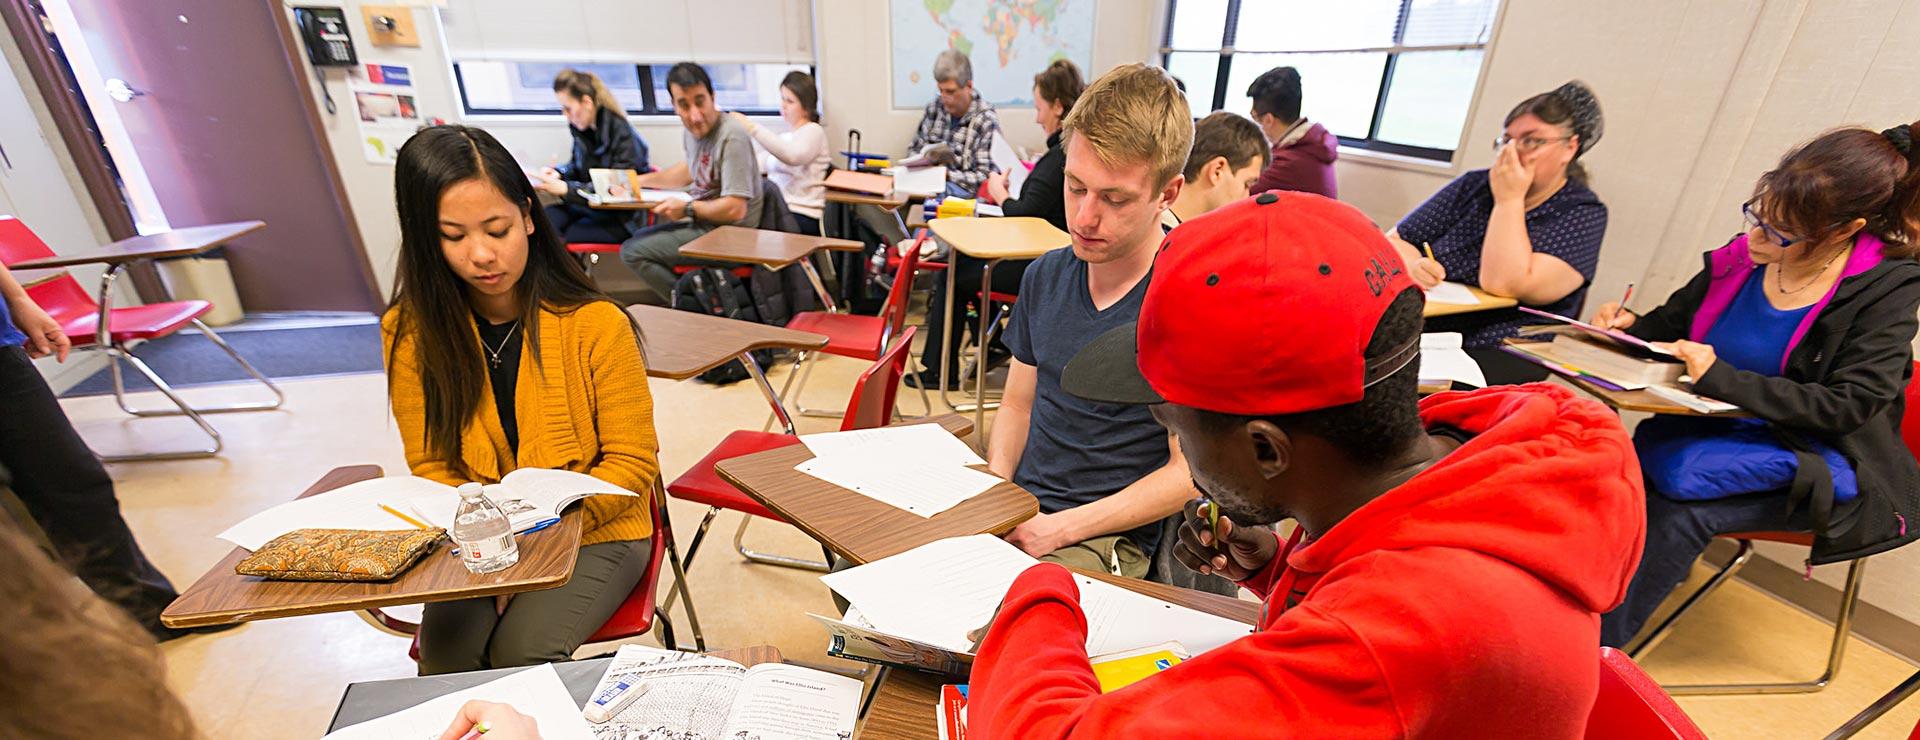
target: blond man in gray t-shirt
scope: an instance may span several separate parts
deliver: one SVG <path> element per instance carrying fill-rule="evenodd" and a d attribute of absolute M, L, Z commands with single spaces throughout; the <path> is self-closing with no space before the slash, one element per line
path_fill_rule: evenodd
<path fill-rule="evenodd" d="M 716 108 L 711 78 L 701 66 L 686 61 L 671 68 L 666 78 L 675 111 L 684 125 L 685 162 L 638 177 L 643 188 L 684 188 L 692 197 L 691 201 L 668 200 L 652 210 L 659 224 L 640 231 L 622 245 L 621 258 L 660 298 L 669 300 L 676 278 L 672 268 L 683 265 L 730 265 L 680 256 L 679 248 L 720 225 L 759 226 L 763 207 L 760 171 L 749 132 Z"/>

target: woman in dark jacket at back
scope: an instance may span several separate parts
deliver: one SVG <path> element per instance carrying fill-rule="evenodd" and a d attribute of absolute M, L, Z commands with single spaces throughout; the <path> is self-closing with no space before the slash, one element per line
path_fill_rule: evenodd
<path fill-rule="evenodd" d="M 1905 389 L 1911 378 L 1920 282 L 1920 152 L 1912 142 L 1912 126 L 1879 133 L 1857 128 L 1834 130 L 1798 147 L 1761 178 L 1744 210 L 1748 231 L 1705 257 L 1705 268 L 1657 309 L 1639 317 L 1612 303 L 1602 307 L 1594 321 L 1654 342 L 1666 342 L 1684 360 L 1697 393 L 1734 404 L 1763 421 L 1781 447 L 1800 453 L 1800 476 L 1787 488 L 1757 492 L 1712 491 L 1718 498 L 1675 500 L 1655 488 L 1653 479 L 1675 462 L 1660 462 L 1648 440 L 1636 438 L 1649 473 L 1647 537 L 1644 554 L 1622 606 L 1603 617 L 1602 643 L 1618 647 L 1630 641 L 1715 535 L 1743 531 L 1812 531 L 1816 536 L 1809 565 L 1854 559 L 1899 547 L 1920 535 L 1920 469 L 1900 436 Z M 1835 489 L 1850 471 L 1857 494 L 1843 502 Z M 1737 471 L 1710 471 L 1717 486 L 1742 479 Z"/>
<path fill-rule="evenodd" d="M 591 169 L 631 169 L 643 174 L 650 171 L 647 147 L 627 120 L 622 107 L 602 81 L 592 73 L 568 68 L 557 75 L 552 87 L 568 121 L 573 144 L 570 162 L 541 170 L 538 190 L 560 198 L 562 202 L 547 207 L 547 216 L 568 243 L 620 243 L 630 236 L 629 212 L 593 210 L 581 191 L 592 192 Z"/>

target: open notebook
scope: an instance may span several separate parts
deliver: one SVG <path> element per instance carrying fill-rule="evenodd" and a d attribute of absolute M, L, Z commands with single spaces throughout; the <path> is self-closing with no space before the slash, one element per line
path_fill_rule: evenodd
<path fill-rule="evenodd" d="M 1038 561 L 996 536 L 986 534 L 944 539 L 858 567 L 821 576 L 821 580 L 857 608 L 862 623 L 851 626 L 902 639 L 900 650 L 924 648 L 949 652 L 955 660 L 970 659 L 972 644 L 966 634 L 988 623 L 1015 579 Z M 1250 625 L 1177 605 L 1078 574 L 1075 575 L 1089 631 L 1086 647 L 1089 655 L 1102 655 L 1151 646 L 1174 640 L 1200 653 L 1252 633 Z M 850 635 L 855 631 L 828 625 L 835 635 Z M 824 624 L 835 620 L 814 617 Z"/>
<path fill-rule="evenodd" d="M 623 645 L 590 696 L 598 696 L 618 682 L 632 683 L 639 694 L 624 704 L 606 722 L 590 725 L 597 740 L 624 738 L 756 738 L 760 740 L 828 740 L 850 737 L 856 722 L 862 685 L 859 680 L 784 663 L 766 663 L 749 667 L 725 659 L 634 645 Z"/>
<path fill-rule="evenodd" d="M 411 529 L 414 525 L 382 509 L 382 504 L 434 527 L 451 529 L 459 500 L 455 487 L 413 476 L 392 476 L 352 484 L 332 491 L 288 502 L 254 515 L 220 533 L 219 537 L 251 551 L 288 532 L 306 528 L 381 530 Z M 509 473 L 500 483 L 486 486 L 487 496 L 507 514 L 516 533 L 558 516 L 564 508 L 589 495 L 639 495 L 591 476 L 568 471 L 525 468 Z"/>

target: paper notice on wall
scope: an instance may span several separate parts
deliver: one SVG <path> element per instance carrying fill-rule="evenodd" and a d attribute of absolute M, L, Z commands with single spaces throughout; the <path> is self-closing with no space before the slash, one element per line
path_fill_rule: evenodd
<path fill-rule="evenodd" d="M 399 148 L 419 129 L 423 122 L 414 93 L 410 88 L 387 85 L 355 85 L 350 86 L 359 127 L 359 138 L 368 161 L 377 164 L 396 164 Z"/>

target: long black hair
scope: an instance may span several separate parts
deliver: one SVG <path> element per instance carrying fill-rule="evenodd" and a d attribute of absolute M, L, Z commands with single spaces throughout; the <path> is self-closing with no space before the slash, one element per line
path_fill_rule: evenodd
<path fill-rule="evenodd" d="M 538 205 L 534 189 L 511 154 L 485 130 L 457 125 L 442 125 L 421 129 L 399 150 L 395 176 L 395 196 L 401 231 L 401 245 L 390 311 L 396 314 L 395 336 L 411 337 L 423 392 L 426 417 L 425 436 L 429 453 L 443 462 L 459 464 L 461 431 L 477 409 L 487 377 L 466 284 L 443 257 L 439 217 L 441 196 L 456 183 L 483 179 L 516 204 L 533 224 L 525 269 L 517 284 L 522 329 L 536 364 L 539 357 L 539 311 L 569 313 L 588 303 L 603 301 L 619 305 L 595 286 Z"/>

